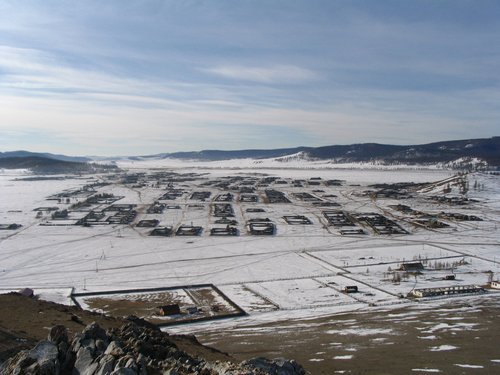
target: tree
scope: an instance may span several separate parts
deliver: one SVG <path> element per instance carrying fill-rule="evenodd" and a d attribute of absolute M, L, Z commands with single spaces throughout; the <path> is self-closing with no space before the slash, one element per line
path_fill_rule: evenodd
<path fill-rule="evenodd" d="M 392 281 L 395 283 L 400 283 L 401 281 L 401 275 L 397 272 L 396 271 L 393 275 L 393 277 Z"/>

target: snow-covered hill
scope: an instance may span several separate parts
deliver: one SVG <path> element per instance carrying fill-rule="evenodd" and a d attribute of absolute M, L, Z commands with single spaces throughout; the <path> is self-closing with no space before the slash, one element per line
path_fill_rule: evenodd
<path fill-rule="evenodd" d="M 416 164 L 397 162 L 388 162 L 384 160 L 373 160 L 362 162 L 349 162 L 333 159 L 316 159 L 303 152 L 277 158 L 257 159 L 251 158 L 208 161 L 193 159 L 161 158 L 126 158 L 115 161 L 119 167 L 137 167 L 152 168 L 157 167 L 180 168 L 236 169 L 256 169 L 254 168 L 266 169 L 354 169 L 397 170 L 456 169 L 475 169 L 476 165 L 480 169 L 485 169 L 488 164 L 479 160 L 469 161 L 456 161 L 448 163 L 436 163 Z"/>

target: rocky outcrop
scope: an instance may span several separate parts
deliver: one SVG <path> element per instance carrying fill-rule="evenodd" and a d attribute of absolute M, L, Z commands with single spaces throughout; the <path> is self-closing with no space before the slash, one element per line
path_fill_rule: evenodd
<path fill-rule="evenodd" d="M 194 358 L 178 348 L 169 338 L 168 334 L 161 331 L 156 327 L 138 322 L 129 322 L 120 328 L 106 331 L 95 323 L 90 324 L 70 341 L 65 326 L 56 326 L 51 329 L 47 340 L 39 342 L 33 349 L 20 352 L 0 366 L 0 375 L 170 375 L 223 375 L 305 375 L 304 369 L 295 362 L 282 359 L 271 361 L 261 357 L 238 364 L 227 362 L 208 362 L 200 358 Z"/>
<path fill-rule="evenodd" d="M 0 374 L 17 375 L 29 374 L 46 375 L 60 375 L 60 364 L 58 360 L 58 356 L 59 354 L 57 346 L 52 342 L 48 341 L 40 341 L 33 349 L 21 352 L 9 360 L 0 367 Z"/>
<path fill-rule="evenodd" d="M 270 360 L 266 358 L 259 357 L 243 362 L 243 364 L 249 366 L 262 370 L 265 374 L 276 375 L 285 375 L 306 374 L 301 365 L 294 361 L 290 361 L 285 359 Z"/>

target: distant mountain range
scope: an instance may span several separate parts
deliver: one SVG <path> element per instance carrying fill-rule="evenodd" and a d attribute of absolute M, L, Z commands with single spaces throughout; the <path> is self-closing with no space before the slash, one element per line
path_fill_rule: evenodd
<path fill-rule="evenodd" d="M 440 164 L 462 166 L 460 165 L 480 164 L 500 168 L 500 136 L 490 138 L 447 141 L 418 145 L 391 145 L 371 143 L 317 147 L 300 147 L 262 150 L 256 149 L 227 151 L 217 150 L 206 150 L 194 152 L 179 152 L 140 156 L 132 156 L 125 158 L 132 160 L 166 159 L 187 159 L 205 161 L 216 161 L 234 159 L 259 159 L 282 158 L 284 162 L 288 158 L 295 158 L 299 157 L 306 160 L 328 160 L 334 163 L 357 163 L 374 162 L 384 164 L 402 164 L 419 165 Z M 81 164 L 85 165 L 93 159 L 86 157 L 75 157 L 46 153 L 33 153 L 26 151 L 16 151 L 12 152 L 0 152 L 0 168 L 10 168 L 5 165 L 16 165 L 20 168 L 30 168 L 29 164 L 39 169 L 42 164 L 50 168 L 56 161 L 71 163 L 78 163 L 74 167 Z M 59 164 L 61 168 L 71 168 L 71 164 L 65 165 Z M 101 158 L 101 160 L 117 160 L 117 158 Z"/>
<path fill-rule="evenodd" d="M 68 161 L 51 158 L 37 156 L 33 156 L 25 155 L 27 156 L 7 157 L 0 157 L 0 169 L 28 169 L 37 174 L 70 174 L 89 173 L 107 171 L 118 168 L 114 165 L 95 164 L 86 162 Z"/>
<path fill-rule="evenodd" d="M 82 163 L 92 161 L 92 159 L 87 157 L 76 157 L 56 154 L 46 153 L 39 153 L 20 150 L 21 151 L 0 152 L 0 158 L 9 158 L 18 157 L 22 158 L 25 157 L 37 157 L 64 161 L 73 162 L 78 162 Z"/>
<path fill-rule="evenodd" d="M 320 160 L 331 160 L 338 163 L 347 163 L 379 161 L 389 164 L 423 164 L 450 163 L 462 158 L 469 159 L 477 159 L 486 163 L 490 166 L 500 166 L 500 136 L 491 138 L 448 141 L 418 145 L 389 145 L 373 143 L 368 143 L 348 145 L 339 145 L 319 147 L 302 147 L 266 150 L 258 150 L 254 149 L 234 151 L 208 150 L 196 152 L 183 152 L 160 154 L 129 158 L 133 159 L 166 158 L 189 159 L 211 161 L 248 158 L 257 159 L 280 158 L 301 153 L 305 158 Z"/>

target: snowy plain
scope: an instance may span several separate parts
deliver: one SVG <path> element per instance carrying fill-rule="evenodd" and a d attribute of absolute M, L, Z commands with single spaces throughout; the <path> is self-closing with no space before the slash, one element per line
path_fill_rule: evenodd
<path fill-rule="evenodd" d="M 326 316 L 341 312 L 395 307 L 416 302 L 404 298 L 412 289 L 456 285 L 484 285 L 500 271 L 500 177 L 483 173 L 472 173 L 467 176 L 470 187 L 466 197 L 476 200 L 460 207 L 432 201 L 431 196 L 444 193 L 441 185 L 425 191 L 414 191 L 407 199 L 385 198 L 374 199 L 363 192 L 374 189 L 371 184 L 407 182 L 429 183 L 453 178 L 456 172 L 451 170 L 359 165 L 330 165 L 326 163 L 241 160 L 217 162 L 167 160 L 121 161 L 117 165 L 130 174 L 143 173 L 146 182 L 136 187 L 105 176 L 83 176 L 54 180 L 26 181 L 29 171 L 0 171 L 0 224 L 16 223 L 23 225 L 20 229 L 0 231 L 0 290 L 7 291 L 28 287 L 45 298 L 70 304 L 69 292 L 95 292 L 164 287 L 212 283 L 249 314 L 245 317 L 176 327 L 175 332 L 194 332 L 269 321 Z M 72 225 L 43 226 L 52 220 L 48 211 L 37 217 L 35 208 L 55 206 L 60 209 L 69 208 L 69 202 L 47 201 L 48 197 L 66 191 L 74 191 L 86 185 L 103 181 L 108 183 L 96 188 L 95 193 L 106 193 L 124 197 L 115 203 L 137 205 L 138 216 L 131 225 L 114 224 L 85 227 Z M 210 212 L 211 201 L 195 202 L 190 198 L 192 191 L 211 191 L 211 198 L 228 191 L 205 183 L 212 181 L 236 178 L 261 179 L 274 176 L 285 183 L 272 183 L 271 188 L 283 191 L 290 200 L 291 204 L 269 204 L 263 200 L 265 187 L 257 188 L 259 203 L 232 202 L 240 236 L 210 237 L 209 229 L 216 226 Z M 380 213 L 399 223 L 410 234 L 402 235 L 378 235 L 365 226 L 365 235 L 343 236 L 328 224 L 321 212 L 334 209 L 355 213 Z M 437 214 L 443 211 L 476 215 L 484 221 L 447 221 L 449 228 L 431 229 L 413 225 L 412 218 L 390 207 L 398 204 L 404 204 L 422 212 Z M 147 177 L 160 172 L 173 172 L 194 179 L 172 184 L 184 192 L 181 197 L 165 203 L 179 205 L 181 209 L 167 209 L 161 214 L 147 214 L 146 209 L 169 189 L 167 182 Z M 162 225 L 175 227 L 182 224 L 203 226 L 202 235 L 193 237 L 151 237 L 148 229 L 134 226 L 141 219 L 158 219 Z M 260 215 L 271 219 L 278 227 L 274 236 L 252 236 L 246 232 L 245 222 Z M 423 261 L 427 268 L 422 274 L 397 281 L 392 278 L 395 270 L 407 261 Z M 338 207 L 322 207 L 294 198 L 298 192 L 309 192 L 322 200 L 338 203 Z M 303 215 L 311 219 L 312 225 L 287 225 L 284 215 Z M 349 285 L 359 286 L 359 293 L 345 294 L 342 289 Z M 68 223 L 73 223 L 83 216 L 81 212 L 70 212 Z M 445 297 L 423 301 L 432 304 L 446 303 Z M 342 180 L 341 186 L 325 185 L 326 180 Z M 247 208 L 262 208 L 263 214 L 248 213 Z M 436 261 L 456 265 L 435 269 Z M 450 272 L 457 276 L 453 281 L 443 280 Z M 496 291 L 491 290 L 486 294 L 492 298 L 500 297 Z M 458 196 L 458 188 L 452 185 L 451 196 Z M 294 180 L 304 180 L 302 187 L 293 185 Z M 482 189 L 471 189 L 476 180 Z M 320 180 L 320 186 L 308 183 Z M 421 333 L 429 337 L 433 330 Z"/>

